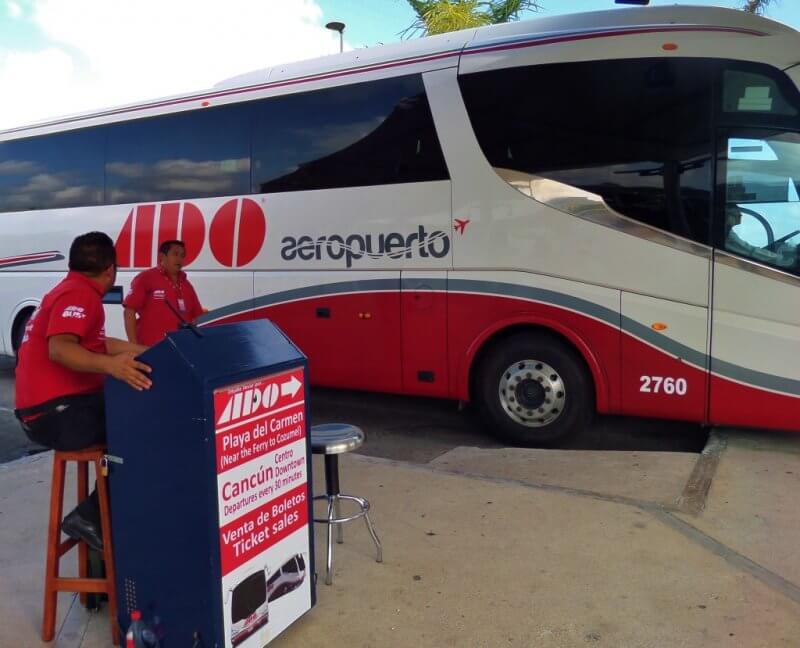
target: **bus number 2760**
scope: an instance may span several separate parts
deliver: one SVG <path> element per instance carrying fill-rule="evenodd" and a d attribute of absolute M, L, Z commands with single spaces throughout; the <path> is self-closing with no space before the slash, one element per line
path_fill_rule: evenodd
<path fill-rule="evenodd" d="M 640 376 L 640 392 L 651 393 L 663 393 L 669 395 L 675 395 L 682 396 L 687 393 L 687 380 L 684 378 L 678 378 L 655 376 Z"/>

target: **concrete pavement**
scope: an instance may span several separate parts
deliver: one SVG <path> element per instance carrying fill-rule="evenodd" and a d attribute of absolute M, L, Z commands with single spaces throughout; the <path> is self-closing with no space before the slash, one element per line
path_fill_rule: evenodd
<path fill-rule="evenodd" d="M 324 586 L 324 531 L 317 530 L 318 606 L 274 642 L 273 646 L 600 646 L 641 648 L 721 646 L 762 647 L 800 646 L 800 559 L 796 554 L 800 515 L 792 505 L 800 467 L 800 436 L 730 432 L 703 511 L 695 517 L 678 511 L 682 483 L 689 479 L 695 455 L 617 453 L 455 448 L 422 465 L 357 455 L 342 457 L 342 489 L 371 499 L 374 522 L 384 544 L 384 564 L 374 562 L 374 548 L 361 522 L 345 527 L 345 545 L 336 545 L 334 585 Z M 0 646 L 37 647 L 41 610 L 41 581 L 50 461 L 47 453 L 0 466 L 0 616 Z M 89 616 L 65 594 L 58 605 L 63 622 L 56 646 L 93 648 L 110 644 L 106 612 Z M 315 456 L 315 480 L 320 488 L 323 471 Z"/>

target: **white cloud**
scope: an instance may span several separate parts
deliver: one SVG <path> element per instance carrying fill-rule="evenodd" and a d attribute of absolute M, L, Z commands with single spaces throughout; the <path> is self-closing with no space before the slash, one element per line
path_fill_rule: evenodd
<path fill-rule="evenodd" d="M 8 10 L 9 15 L 13 18 L 19 18 L 22 14 L 22 10 L 19 4 L 10 0 L 8 0 L 6 4 L 7 4 Z"/>
<path fill-rule="evenodd" d="M 49 43 L 46 49 L 30 52 L 0 50 L 0 84 L 5 98 L 0 106 L 0 129 L 67 114 L 208 88 L 218 81 L 247 71 L 281 63 L 337 53 L 338 35 L 324 28 L 324 15 L 314 0 L 228 0 L 224 2 L 205 0 L 139 0 L 127 4 L 105 0 L 34 0 L 32 19 Z"/>
<path fill-rule="evenodd" d="M 32 161 L 18 160 L 8 160 L 0 162 L 0 175 L 29 175 L 38 169 Z"/>

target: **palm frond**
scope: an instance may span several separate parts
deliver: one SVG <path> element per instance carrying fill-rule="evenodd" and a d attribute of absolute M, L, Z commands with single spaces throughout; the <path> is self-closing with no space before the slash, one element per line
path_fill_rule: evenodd
<path fill-rule="evenodd" d="M 747 0 L 742 8 L 746 12 L 757 14 L 762 14 L 765 12 L 768 5 L 771 4 L 772 0 Z"/>

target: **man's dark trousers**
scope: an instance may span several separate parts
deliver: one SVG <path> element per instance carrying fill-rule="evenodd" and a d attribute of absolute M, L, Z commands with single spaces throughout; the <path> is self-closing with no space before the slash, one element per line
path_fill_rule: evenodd
<path fill-rule="evenodd" d="M 15 411 L 28 438 L 33 442 L 51 449 L 62 451 L 74 451 L 106 443 L 105 410 L 104 397 L 102 391 L 89 394 L 65 396 L 31 408 Z M 82 518 L 98 526 L 100 525 L 99 505 L 95 489 L 88 499 L 78 505 L 74 511 Z M 36 417 L 26 422 L 20 420 L 30 416 Z"/>

